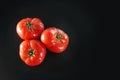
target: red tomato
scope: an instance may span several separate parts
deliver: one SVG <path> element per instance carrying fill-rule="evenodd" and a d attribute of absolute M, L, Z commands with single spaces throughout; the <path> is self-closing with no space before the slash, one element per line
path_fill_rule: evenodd
<path fill-rule="evenodd" d="M 36 66 L 42 63 L 46 55 L 46 49 L 44 45 L 42 45 L 44 44 L 37 40 L 26 40 L 24 41 L 20 44 L 20 48 L 19 53 L 20 57 L 24 63 L 28 65 L 29 66 Z"/>
<path fill-rule="evenodd" d="M 41 36 L 41 40 L 45 45 L 48 49 L 49 50 L 52 52 L 57 53 L 61 53 L 66 50 L 67 47 L 69 43 L 69 38 L 67 34 L 62 30 L 54 27 L 50 27 L 48 28 L 42 32 Z"/>
<path fill-rule="evenodd" d="M 16 31 L 19 37 L 24 40 L 33 39 L 39 38 L 41 34 L 44 29 L 44 25 L 40 19 L 38 18 L 25 18 L 21 20 L 17 23 L 16 30 Z"/>

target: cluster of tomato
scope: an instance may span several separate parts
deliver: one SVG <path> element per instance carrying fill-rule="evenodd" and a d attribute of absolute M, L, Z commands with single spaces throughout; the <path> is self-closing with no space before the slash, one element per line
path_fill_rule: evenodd
<path fill-rule="evenodd" d="M 23 40 L 25 41 L 21 42 L 19 49 L 19 54 L 22 61 L 29 66 L 36 66 L 42 63 L 46 55 L 46 48 L 50 51 L 54 53 L 58 53 L 57 54 L 61 53 L 66 50 L 67 47 L 69 43 L 69 37 L 64 31 L 60 29 L 55 27 L 51 27 L 44 29 L 44 25 L 42 21 L 40 20 L 42 19 L 36 18 L 26 18 L 22 19 L 18 22 L 16 27 L 16 31 L 19 37 Z"/>

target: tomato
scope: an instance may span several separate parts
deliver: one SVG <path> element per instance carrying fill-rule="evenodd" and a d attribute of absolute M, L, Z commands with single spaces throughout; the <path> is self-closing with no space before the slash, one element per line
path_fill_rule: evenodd
<path fill-rule="evenodd" d="M 37 40 L 27 40 L 23 41 L 20 45 L 19 54 L 22 61 L 29 66 L 36 66 L 42 63 L 46 55 L 46 49 L 44 45 L 44 44 Z"/>
<path fill-rule="evenodd" d="M 41 34 L 44 29 L 44 25 L 40 19 L 38 18 L 25 18 L 21 20 L 17 23 L 16 30 L 16 31 L 19 37 L 24 40 L 34 39 L 39 38 Z"/>
<path fill-rule="evenodd" d="M 67 46 L 68 48 L 69 40 L 69 36 L 66 34 L 68 33 L 66 33 L 62 30 L 58 28 L 54 27 L 50 27 L 46 29 L 42 32 L 41 37 L 42 44 L 43 42 L 44 44 L 47 48 L 49 50 L 52 52 L 57 53 L 61 53 L 66 50 Z"/>

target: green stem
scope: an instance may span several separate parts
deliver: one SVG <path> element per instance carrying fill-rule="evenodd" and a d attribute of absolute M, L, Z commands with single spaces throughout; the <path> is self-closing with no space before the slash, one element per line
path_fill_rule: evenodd
<path fill-rule="evenodd" d="M 33 56 L 34 55 L 34 51 L 32 50 L 31 49 L 28 53 L 29 56 Z"/>
<path fill-rule="evenodd" d="M 60 40 L 62 36 L 62 34 L 58 33 L 56 37 L 59 41 Z"/>
<path fill-rule="evenodd" d="M 32 26 L 32 24 L 30 22 L 27 22 L 26 25 L 28 28 L 29 30 Z"/>

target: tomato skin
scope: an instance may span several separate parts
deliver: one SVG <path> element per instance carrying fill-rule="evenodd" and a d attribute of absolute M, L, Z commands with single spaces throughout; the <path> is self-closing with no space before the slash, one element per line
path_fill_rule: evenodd
<path fill-rule="evenodd" d="M 40 19 L 38 18 L 26 18 L 22 19 L 18 22 L 16 27 L 16 31 L 19 37 L 24 40 L 35 39 L 39 38 L 41 34 L 44 29 L 44 25 Z"/>
<path fill-rule="evenodd" d="M 46 29 L 42 32 L 41 37 L 41 42 L 44 43 L 44 44 L 47 48 L 49 50 L 52 52 L 57 53 L 61 53 L 66 50 L 67 46 L 68 48 L 69 40 L 69 36 L 62 30 L 58 28 L 52 27 L 50 27 Z"/>
<path fill-rule="evenodd" d="M 22 42 L 21 41 L 20 47 L 19 54 L 22 61 L 29 66 L 36 66 L 42 63 L 46 55 L 46 49 L 44 45 L 44 44 L 37 40 L 26 40 Z"/>

